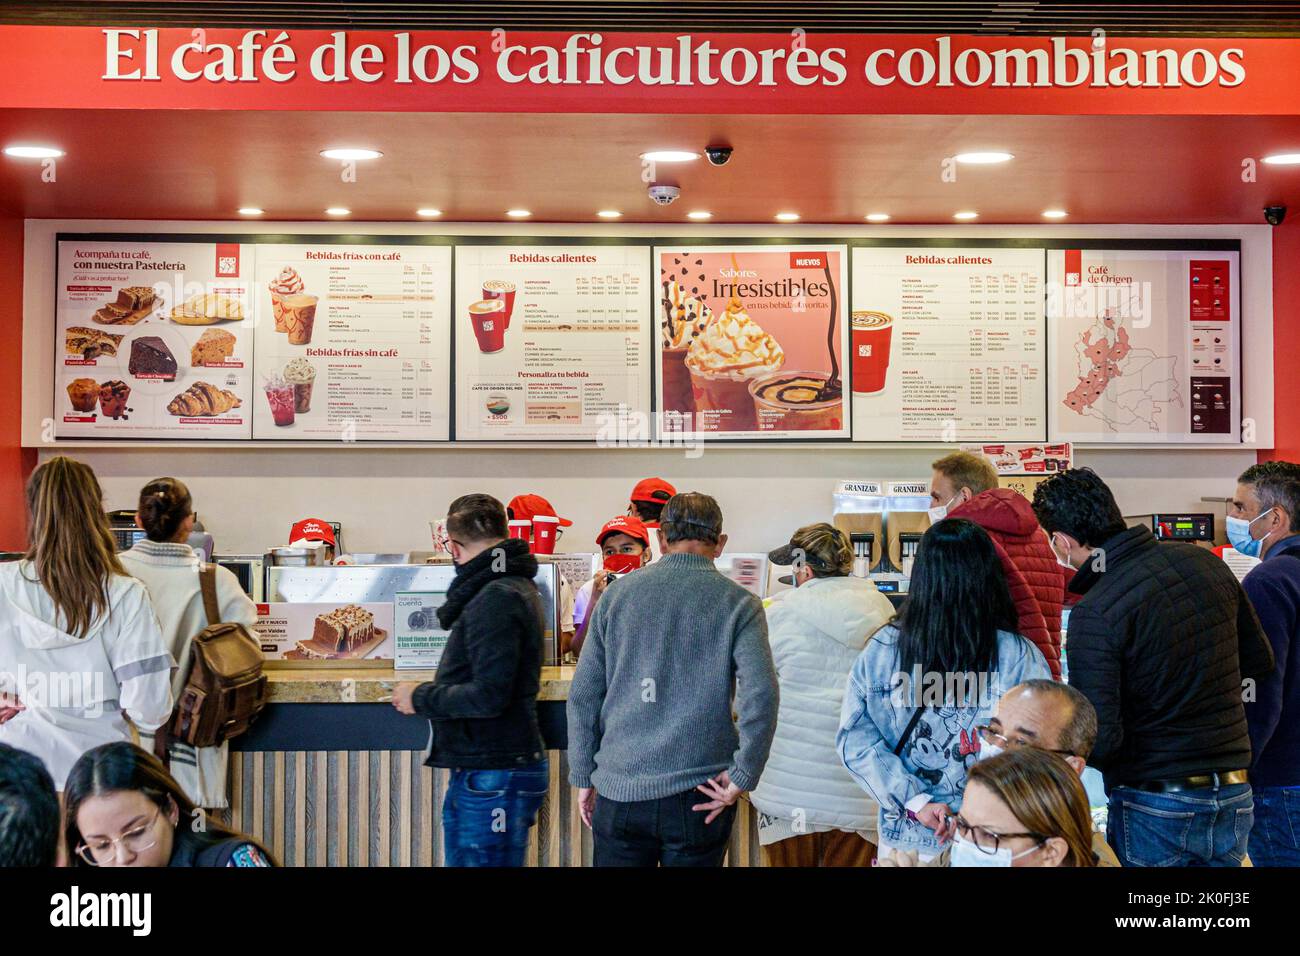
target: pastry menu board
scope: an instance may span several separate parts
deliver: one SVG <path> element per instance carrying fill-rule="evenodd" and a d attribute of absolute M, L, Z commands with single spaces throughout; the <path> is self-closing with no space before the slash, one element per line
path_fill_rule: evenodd
<path fill-rule="evenodd" d="M 1044 250 L 992 247 L 942 247 L 856 248 L 854 255 L 851 336 L 854 439 L 858 441 L 1041 441 L 1046 439 L 1044 310 Z"/>
<path fill-rule="evenodd" d="M 844 306 L 848 255 L 844 245 L 732 245 L 655 247 L 659 301 L 656 372 L 661 434 L 740 439 L 768 438 L 829 439 L 849 438 L 844 365 L 848 320 Z"/>
<path fill-rule="evenodd" d="M 253 323 L 251 319 L 252 247 L 236 243 L 145 242 L 60 240 L 57 247 L 55 437 L 102 438 L 252 438 L 251 417 Z"/>
<path fill-rule="evenodd" d="M 1048 326 L 1052 344 L 1051 391 L 1048 407 L 1052 439 L 1079 442 L 1240 442 L 1239 253 L 1235 251 L 1109 250 L 1066 249 L 1048 251 Z"/>
<path fill-rule="evenodd" d="M 649 250 L 637 245 L 463 245 L 456 248 L 455 340 L 456 344 L 456 437 L 473 440 L 597 440 L 618 435 L 639 418 L 648 430 L 650 411 L 649 324 Z"/>
<path fill-rule="evenodd" d="M 448 378 L 450 370 L 450 331 L 451 252 L 447 246 L 416 245 L 274 244 L 256 245 L 256 331 L 257 381 L 253 398 L 253 438 L 287 440 L 406 440 L 443 441 L 449 439 Z"/>

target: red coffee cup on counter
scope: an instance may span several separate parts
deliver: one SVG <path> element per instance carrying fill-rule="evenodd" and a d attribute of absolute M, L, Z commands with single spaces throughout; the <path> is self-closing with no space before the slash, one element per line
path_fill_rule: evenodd
<path fill-rule="evenodd" d="M 890 315 L 876 311 L 853 311 L 851 318 L 852 379 L 852 392 L 857 393 L 874 393 L 883 390 L 886 381 L 894 320 Z"/>
<path fill-rule="evenodd" d="M 469 318 L 481 352 L 492 353 L 500 351 L 504 345 L 504 335 L 506 328 L 505 303 L 504 299 L 488 299 L 472 303 L 469 307 Z"/>
<path fill-rule="evenodd" d="M 550 555 L 554 553 L 557 540 L 557 531 L 560 521 L 559 517 L 538 515 L 533 518 L 533 535 L 532 550 L 534 554 Z"/>
<path fill-rule="evenodd" d="M 509 537 L 513 539 L 517 539 L 529 541 L 531 537 L 532 522 L 529 520 L 521 520 L 517 519 L 508 521 L 509 533 Z"/>
<path fill-rule="evenodd" d="M 516 287 L 514 283 L 504 280 L 495 279 L 484 281 L 482 288 L 482 296 L 484 300 L 502 300 L 505 304 L 504 328 L 509 328 L 514 306 L 516 291 Z"/>

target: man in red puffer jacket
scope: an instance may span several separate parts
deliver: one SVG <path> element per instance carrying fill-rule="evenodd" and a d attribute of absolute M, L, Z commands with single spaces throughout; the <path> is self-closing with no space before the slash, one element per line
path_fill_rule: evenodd
<path fill-rule="evenodd" d="M 1016 491 L 999 488 L 995 469 L 983 456 L 967 452 L 952 453 L 932 463 L 931 500 L 933 521 L 945 516 L 965 518 L 985 528 L 997 547 L 1019 618 L 1020 633 L 1041 650 L 1055 678 L 1060 680 L 1061 616 L 1065 593 L 1064 569 L 1056 559 L 1028 501 Z"/>

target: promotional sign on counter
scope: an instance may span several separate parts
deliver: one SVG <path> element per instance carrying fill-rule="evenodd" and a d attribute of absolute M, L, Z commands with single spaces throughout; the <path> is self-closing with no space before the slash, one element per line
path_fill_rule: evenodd
<path fill-rule="evenodd" d="M 1069 443 L 1052 444 L 1038 443 L 992 443 L 979 445 L 963 445 L 960 449 L 982 455 L 991 463 L 999 476 L 1045 475 L 1067 470 L 1072 467 L 1072 449 Z"/>
<path fill-rule="evenodd" d="M 451 632 L 440 627 L 436 611 L 446 600 L 446 592 L 397 592 L 394 605 L 395 669 L 437 669 Z"/>
<path fill-rule="evenodd" d="M 1239 253 L 1235 251 L 1109 250 L 1067 249 L 1049 251 L 1048 319 L 1053 351 L 1049 423 L 1053 440 L 1084 441 L 1234 443 L 1240 441 Z"/>
<path fill-rule="evenodd" d="M 844 304 L 847 273 L 847 247 L 834 244 L 789 246 L 735 244 L 656 247 L 660 305 L 656 379 L 661 433 L 731 438 L 848 439 L 844 363 L 848 325 Z"/>
<path fill-rule="evenodd" d="M 394 605 L 389 603 L 342 604 L 338 603 L 271 603 L 258 605 L 258 619 L 255 629 L 259 636 L 263 653 L 268 660 L 305 661 L 359 661 L 392 660 L 394 656 Z"/>
<path fill-rule="evenodd" d="M 56 327 L 55 437 L 68 438 L 190 438 L 251 439 L 252 345 L 250 292 L 252 267 L 251 247 L 234 243 L 190 242 L 138 242 L 65 239 L 58 241 Z"/>
<path fill-rule="evenodd" d="M 639 413 L 648 423 L 650 410 L 649 336 L 649 252 L 644 246 L 598 245 L 550 246 L 457 246 L 456 251 L 456 438 L 474 440 L 594 440 L 617 427 L 619 417 Z"/>
<path fill-rule="evenodd" d="M 253 405 L 253 436 L 259 439 L 345 441 L 386 440 L 440 441 L 449 439 L 449 416 L 451 248 L 428 245 L 344 245 L 324 242 L 310 245 L 260 243 L 256 248 L 257 380 Z"/>
<path fill-rule="evenodd" d="M 860 441 L 931 441 L 1042 440 L 1046 439 L 1043 295 L 1044 255 L 1042 249 L 921 247 L 895 248 L 855 248 L 853 265 L 852 364 L 854 439 Z"/>

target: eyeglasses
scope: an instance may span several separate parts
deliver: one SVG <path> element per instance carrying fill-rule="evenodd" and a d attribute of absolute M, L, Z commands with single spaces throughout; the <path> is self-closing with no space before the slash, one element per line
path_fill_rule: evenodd
<path fill-rule="evenodd" d="M 1043 747 L 1031 741 L 1018 738 L 1012 739 L 993 731 L 989 725 L 980 725 L 975 728 L 983 740 L 1004 750 L 1014 750 L 1024 747 L 1028 747 L 1059 755 L 1063 757 L 1072 756 L 1078 756 L 1069 750 Z"/>
<path fill-rule="evenodd" d="M 958 835 L 964 840 L 973 844 L 980 851 L 989 855 L 995 855 L 999 848 L 1001 839 L 1030 838 L 1039 844 L 1043 843 L 1049 838 L 1041 834 L 1029 832 L 997 834 L 982 827 L 971 825 L 959 812 L 954 819 Z"/>
<path fill-rule="evenodd" d="M 161 806 L 155 813 L 150 822 L 132 830 L 119 838 L 110 838 L 90 844 L 81 844 L 76 849 L 77 854 L 89 865 L 98 866 L 110 863 L 116 859 L 116 847 L 119 843 L 130 853 L 134 855 L 150 849 L 157 845 L 158 839 L 155 825 L 162 811 Z"/>

